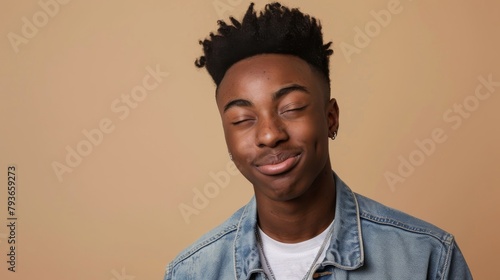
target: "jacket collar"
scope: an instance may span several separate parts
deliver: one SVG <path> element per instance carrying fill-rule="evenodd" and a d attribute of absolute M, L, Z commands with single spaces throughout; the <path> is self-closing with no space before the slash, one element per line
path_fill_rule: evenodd
<path fill-rule="evenodd" d="M 333 172 L 336 186 L 336 202 L 334 226 L 332 238 L 324 260 L 323 265 L 333 265 L 341 269 L 348 270 L 353 270 L 362 266 L 364 259 L 364 252 L 362 239 L 359 209 L 355 195 L 347 185 Z M 257 212 L 255 196 L 245 207 L 240 218 L 234 242 L 234 254 L 236 279 L 250 279 L 253 273 L 262 274 L 264 273 L 261 265 L 256 237 L 257 223 Z"/>
<path fill-rule="evenodd" d="M 359 208 L 357 200 L 355 195 L 349 187 L 334 173 L 336 185 L 336 204 L 334 225 L 334 229 L 330 245 L 326 253 L 325 263 L 330 263 L 339 268 L 346 270 L 353 270 L 362 266 L 364 259 L 364 253 Z"/>

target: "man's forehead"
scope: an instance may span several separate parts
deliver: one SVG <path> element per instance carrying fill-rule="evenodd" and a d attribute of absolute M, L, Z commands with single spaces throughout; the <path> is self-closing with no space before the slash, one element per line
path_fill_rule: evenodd
<path fill-rule="evenodd" d="M 249 82 L 255 79 L 259 79 L 263 78 L 269 79 L 273 78 L 282 80 L 288 78 L 289 82 L 295 82 L 292 80 L 304 79 L 311 74 L 311 68 L 309 64 L 303 60 L 297 57 L 289 55 L 273 54 L 261 54 L 263 55 L 253 56 L 239 61 L 230 67 L 226 72 L 218 88 L 230 86 L 231 88 L 239 83 Z"/>
<path fill-rule="evenodd" d="M 255 56 L 249 57 L 239 61 L 230 67 L 216 90 L 216 96 L 217 100 L 230 98 L 238 93 L 246 93 L 247 96 L 251 96 L 252 91 L 257 89 L 261 90 L 267 86 L 272 87 L 267 90 L 269 94 L 273 94 L 281 88 L 295 84 L 303 87 L 310 88 L 313 92 L 317 84 L 318 80 L 322 74 L 304 60 L 294 55 L 278 54 L 261 54 Z M 318 88 L 317 91 L 324 91 Z"/>

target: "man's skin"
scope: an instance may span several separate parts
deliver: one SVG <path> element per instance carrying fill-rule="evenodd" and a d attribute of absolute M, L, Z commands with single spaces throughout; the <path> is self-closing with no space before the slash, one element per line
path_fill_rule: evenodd
<path fill-rule="evenodd" d="M 259 226 L 267 235 L 276 240 L 287 243 L 295 243 L 311 239 L 327 228 L 334 218 L 335 200 L 335 185 L 329 156 L 328 137 L 338 130 L 339 110 L 335 99 L 329 100 L 329 89 L 328 82 L 324 75 L 305 61 L 295 56 L 279 54 L 260 54 L 237 62 L 228 69 L 217 90 L 216 101 L 221 117 L 228 149 L 234 162 L 240 171 L 253 185 L 257 204 Z"/>

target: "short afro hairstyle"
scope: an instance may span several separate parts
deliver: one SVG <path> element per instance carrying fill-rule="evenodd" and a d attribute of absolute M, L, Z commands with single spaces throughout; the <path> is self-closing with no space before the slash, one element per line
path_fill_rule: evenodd
<path fill-rule="evenodd" d="M 322 26 L 315 18 L 301 12 L 296 8 L 290 9 L 275 2 L 266 5 L 264 10 L 258 16 L 254 9 L 254 3 L 251 3 L 241 22 L 237 21 L 234 17 L 230 17 L 231 26 L 219 19 L 217 34 L 211 33 L 209 38 L 199 42 L 203 47 L 204 55 L 195 60 L 195 65 L 200 68 L 205 67 L 218 87 L 226 72 L 232 65 L 241 60 L 259 54 L 284 54 L 295 55 L 312 65 L 324 75 L 330 88 L 329 65 L 329 58 L 334 52 L 330 48 L 331 42 L 323 45 Z"/>

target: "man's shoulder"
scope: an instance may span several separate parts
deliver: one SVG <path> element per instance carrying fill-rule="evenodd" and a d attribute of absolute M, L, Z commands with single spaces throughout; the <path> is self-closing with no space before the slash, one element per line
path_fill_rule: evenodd
<path fill-rule="evenodd" d="M 230 249 L 234 238 L 233 236 L 236 232 L 243 213 L 248 204 L 235 211 L 231 216 L 218 226 L 206 233 L 193 243 L 180 252 L 175 259 L 170 262 L 169 267 L 172 268 L 185 261 L 201 251 L 208 249 L 213 253 L 219 249 Z M 218 248 L 213 248 L 215 246 Z"/>
<path fill-rule="evenodd" d="M 359 194 L 355 193 L 356 198 L 358 202 L 360 219 L 364 221 L 379 225 L 381 227 L 390 227 L 395 230 L 400 231 L 398 230 L 414 233 L 418 235 L 425 235 L 447 245 L 451 245 L 454 239 L 453 235 L 438 227 L 428 222 L 396 209 L 392 208 L 374 200 Z"/>

